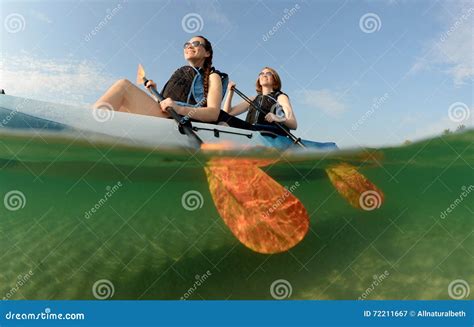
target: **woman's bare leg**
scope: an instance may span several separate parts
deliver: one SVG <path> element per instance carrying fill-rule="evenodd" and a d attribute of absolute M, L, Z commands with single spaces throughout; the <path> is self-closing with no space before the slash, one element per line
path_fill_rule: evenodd
<path fill-rule="evenodd" d="M 151 97 L 128 80 L 122 79 L 113 84 L 97 101 L 94 105 L 94 108 L 108 108 L 113 107 L 114 110 L 124 112 L 161 117 L 168 117 L 168 114 L 163 113 L 158 103 Z"/>

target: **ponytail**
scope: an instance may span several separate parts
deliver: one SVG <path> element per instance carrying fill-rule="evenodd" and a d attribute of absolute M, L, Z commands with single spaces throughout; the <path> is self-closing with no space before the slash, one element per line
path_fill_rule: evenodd
<path fill-rule="evenodd" d="M 207 96 L 209 88 L 209 77 L 212 71 L 212 70 L 213 48 L 211 43 L 209 40 L 202 36 L 198 36 L 196 37 L 202 38 L 205 42 L 204 46 L 205 50 L 209 52 L 210 56 L 205 58 L 205 60 L 203 66 L 203 76 L 204 96 L 204 102 L 203 106 L 207 101 Z"/>

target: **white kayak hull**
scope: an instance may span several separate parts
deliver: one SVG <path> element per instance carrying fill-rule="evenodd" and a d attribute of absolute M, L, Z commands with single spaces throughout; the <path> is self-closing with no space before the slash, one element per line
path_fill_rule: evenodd
<path fill-rule="evenodd" d="M 38 130 L 50 132 L 56 132 L 78 131 L 83 135 L 105 135 L 118 141 L 137 145 L 150 146 L 157 148 L 165 148 L 188 147 L 192 146 L 187 136 L 180 132 L 177 124 L 174 120 L 142 115 L 112 111 L 104 109 L 98 110 L 61 104 L 52 103 L 5 95 L 0 95 L 0 129 L 5 128 L 19 130 Z M 205 143 L 220 144 L 227 144 L 233 146 L 250 148 L 261 147 L 269 147 L 283 149 L 293 146 L 293 142 L 289 138 L 268 132 L 251 131 L 212 124 L 193 122 L 192 126 L 196 133 Z M 331 142 L 324 143 L 302 140 L 308 148 L 326 151 L 337 149 L 335 143 Z"/>

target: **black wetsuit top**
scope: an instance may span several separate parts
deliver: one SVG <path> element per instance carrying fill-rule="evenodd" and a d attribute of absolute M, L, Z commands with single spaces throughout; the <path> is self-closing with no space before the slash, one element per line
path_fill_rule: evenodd
<path fill-rule="evenodd" d="M 279 128 L 276 124 L 267 122 L 265 119 L 267 113 L 271 112 L 277 115 L 284 114 L 283 110 L 277 99 L 279 95 L 286 94 L 280 91 L 274 91 L 266 95 L 258 94 L 253 101 L 254 105 L 261 108 L 265 113 L 265 114 L 257 110 L 250 105 L 248 111 L 245 121 L 231 115 L 222 110 L 219 115 L 218 122 L 226 122 L 231 127 L 253 130 L 264 130 L 273 132 L 282 135 L 286 135 L 286 133 Z M 290 130 L 283 124 L 279 124 L 287 130 Z"/>

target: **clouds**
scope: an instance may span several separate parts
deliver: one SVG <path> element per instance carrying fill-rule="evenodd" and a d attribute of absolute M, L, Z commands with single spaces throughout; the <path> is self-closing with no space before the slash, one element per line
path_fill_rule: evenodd
<path fill-rule="evenodd" d="M 449 129 L 454 132 L 460 125 L 464 125 L 468 128 L 474 127 L 474 108 L 465 107 L 464 117 L 467 117 L 460 121 L 453 118 L 447 109 L 446 116 L 439 119 L 427 122 L 422 126 L 415 128 L 414 132 L 409 135 L 407 139 L 416 140 L 436 136 L 441 135 L 445 129 Z"/>
<path fill-rule="evenodd" d="M 50 24 L 54 22 L 44 13 L 36 10 L 31 10 L 30 12 L 31 16 L 40 21 L 44 23 Z"/>
<path fill-rule="evenodd" d="M 221 4 L 217 1 L 194 1 L 192 2 L 194 9 L 194 11 L 200 13 L 200 14 L 204 20 L 204 26 L 206 26 L 206 23 L 211 22 L 215 24 L 220 28 L 222 32 L 226 32 L 232 25 L 231 21 L 225 12 L 225 11 Z"/>
<path fill-rule="evenodd" d="M 450 129 L 450 131 L 455 131 L 459 125 L 454 123 L 448 118 L 444 118 L 437 121 L 431 122 L 425 126 L 417 128 L 414 133 L 406 137 L 411 140 L 418 140 L 441 135 L 445 129 Z"/>
<path fill-rule="evenodd" d="M 428 69 L 437 69 L 452 76 L 453 84 L 461 85 L 470 81 L 474 76 L 474 65 L 472 53 L 473 53 L 473 44 L 472 27 L 474 23 L 474 7 L 469 6 L 469 2 L 461 2 L 454 12 L 443 19 L 443 31 L 438 35 L 436 39 L 429 41 L 425 55 L 417 60 L 411 68 L 411 72 L 414 73 Z"/>
<path fill-rule="evenodd" d="M 318 90 L 307 90 L 296 92 L 297 98 L 300 103 L 314 109 L 319 110 L 330 116 L 334 117 L 338 117 L 348 109 L 345 103 L 341 100 L 341 96 L 339 94 L 328 89 L 322 89 Z"/>
<path fill-rule="evenodd" d="M 114 78 L 111 76 L 102 72 L 99 64 L 88 60 L 79 60 L 72 58 L 60 59 L 40 58 L 24 52 L 15 56 L 4 55 L 0 60 L 0 88 L 5 89 L 6 93 L 10 95 L 32 98 L 48 101 L 77 105 L 87 105 L 91 103 L 114 82 Z"/>

